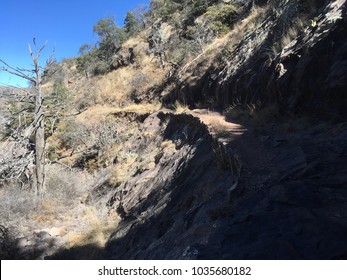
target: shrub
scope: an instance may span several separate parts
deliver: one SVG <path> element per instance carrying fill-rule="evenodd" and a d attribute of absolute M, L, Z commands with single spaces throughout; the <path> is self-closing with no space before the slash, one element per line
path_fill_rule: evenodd
<path fill-rule="evenodd" d="M 0 202 L 0 223 L 6 227 L 13 228 L 16 233 L 21 229 L 19 227 L 25 224 L 30 214 L 34 212 L 37 205 L 33 193 L 26 190 L 22 190 L 18 187 L 12 186 L 11 187 L 3 188 L 1 189 Z"/>
<path fill-rule="evenodd" d="M 101 44 L 99 49 L 95 48 L 93 50 L 78 57 L 76 61 L 76 67 L 79 72 L 85 74 L 87 78 L 89 74 L 95 75 L 102 75 L 108 73 L 111 69 L 111 57 L 115 54 L 116 50 L 115 48 L 109 48 L 106 42 L 105 44 Z"/>
<path fill-rule="evenodd" d="M 90 184 L 89 180 L 90 175 L 86 174 L 86 173 L 74 170 L 56 164 L 48 167 L 47 170 L 47 179 L 46 183 L 47 191 L 46 199 L 50 200 L 58 205 L 67 206 L 77 199 L 81 194 L 87 190 Z"/>
<path fill-rule="evenodd" d="M 76 67 L 79 72 L 84 73 L 88 78 L 88 73 L 91 72 L 97 59 L 97 49 L 94 48 L 93 50 L 84 54 L 83 54 L 76 59 Z"/>
<path fill-rule="evenodd" d="M 148 82 L 148 78 L 147 75 L 141 72 L 139 73 L 133 77 L 129 84 L 132 88 L 134 90 L 136 90 L 142 87 Z"/>
<path fill-rule="evenodd" d="M 52 81 L 55 83 L 64 83 L 66 76 L 66 74 L 62 63 L 58 63 L 58 62 L 54 60 L 45 68 L 44 73 L 44 82 L 51 81 Z"/>
<path fill-rule="evenodd" d="M 182 8 L 182 4 L 178 3 L 180 1 L 175 1 L 169 0 L 171 1 L 161 0 L 157 0 L 155 1 L 151 1 L 150 6 L 151 14 L 156 18 L 161 17 L 163 21 L 167 21 L 171 19 L 173 14 L 178 11 Z"/>
<path fill-rule="evenodd" d="M 205 15 L 207 21 L 211 22 L 211 26 L 209 27 L 217 34 L 222 34 L 228 31 L 234 22 L 235 22 L 237 13 L 237 9 L 232 5 L 226 5 L 220 6 L 216 5 L 218 6 L 213 6 L 209 7 Z"/>
<path fill-rule="evenodd" d="M 95 76 L 102 75 L 103 75 L 107 73 L 111 70 L 110 64 L 108 62 L 101 60 L 99 60 L 94 63 L 93 75 L 94 74 Z"/>
<path fill-rule="evenodd" d="M 70 121 L 66 121 L 63 125 L 58 128 L 57 132 L 57 136 L 60 140 L 61 146 L 67 149 L 74 149 L 79 146 L 85 144 L 83 145 L 87 145 L 86 141 L 88 134 L 86 126 L 77 122 L 73 120 L 68 120 Z"/>
<path fill-rule="evenodd" d="M 131 12 L 127 12 L 127 14 L 124 21 L 124 30 L 128 37 L 132 36 L 137 33 L 140 29 L 141 25 L 139 21 L 137 19 L 135 15 Z"/>

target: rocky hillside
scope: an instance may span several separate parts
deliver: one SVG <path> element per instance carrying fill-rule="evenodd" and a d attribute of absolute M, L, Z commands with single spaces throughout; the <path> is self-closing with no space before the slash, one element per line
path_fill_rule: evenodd
<path fill-rule="evenodd" d="M 100 48 L 55 65 L 44 87 L 47 100 L 59 100 L 48 104 L 56 109 L 47 126 L 47 197 L 39 206 L 31 204 L 22 198 L 25 185 L 19 195 L 27 209 L 25 216 L 20 206 L 2 207 L 0 244 L 6 258 L 86 259 L 90 258 L 115 259 L 347 259 L 347 235 L 347 158 L 346 87 L 347 83 L 346 44 L 346 1 L 339 0 L 283 1 L 189 1 L 151 0 L 150 10 L 146 12 L 144 27 L 135 29 L 108 60 L 97 61 Z M 13 197 L 13 190 L 3 185 L 0 191 L 3 197 Z"/>
<path fill-rule="evenodd" d="M 346 68 L 345 64 L 346 44 L 345 40 L 346 30 L 346 10 L 345 1 L 251 1 L 250 5 L 243 4 L 234 25 L 234 29 L 219 41 L 215 41 L 196 57 L 180 70 L 176 87 L 164 98 L 165 102 L 172 102 L 177 99 L 195 105 L 210 99 L 224 109 L 231 104 L 241 105 L 254 104 L 263 108 L 275 104 L 283 111 L 300 112 L 307 111 L 311 114 L 316 114 L 322 117 L 333 116 L 345 113 L 346 101 L 344 93 L 346 86 Z M 212 63 L 211 58 L 217 60 Z"/>

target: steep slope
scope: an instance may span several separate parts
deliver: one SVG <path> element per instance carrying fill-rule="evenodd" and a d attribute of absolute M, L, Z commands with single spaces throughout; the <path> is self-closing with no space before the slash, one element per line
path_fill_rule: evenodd
<path fill-rule="evenodd" d="M 227 122 L 222 133 L 220 127 L 210 119 L 218 120 L 223 124 L 222 116 L 206 111 L 198 111 L 187 114 L 156 113 L 138 118 L 138 128 L 127 141 L 127 145 L 119 154 L 129 153 L 133 160 L 126 178 L 122 183 L 112 183 L 112 170 L 95 186 L 87 203 L 97 205 L 97 209 L 107 206 L 109 215 L 113 217 L 116 226 L 102 253 L 103 258 L 112 259 L 345 259 L 347 251 L 346 243 L 347 225 L 345 206 L 347 201 L 346 182 L 347 138 L 346 125 L 321 125 L 289 132 L 282 126 L 255 129 L 246 123 L 238 125 Z M 94 250 L 83 246 L 68 250 L 62 250 L 51 258 L 73 258 L 85 250 Z"/>
<path fill-rule="evenodd" d="M 121 205 L 131 213 L 134 206 L 136 210 L 132 222 L 126 219 L 121 224 L 121 231 L 112 237 L 107 248 L 108 258 L 225 258 L 248 259 L 258 258 L 301 259 L 329 259 L 346 257 L 346 244 L 344 238 L 347 231 L 344 207 L 347 198 L 345 190 L 346 134 L 346 125 L 333 127 L 325 125 L 289 133 L 280 128 L 264 129 L 260 132 L 250 128 L 239 135 L 233 133 L 215 136 L 223 141 L 227 138 L 226 156 L 219 157 L 219 162 L 232 167 L 232 159 L 240 159 L 236 165 L 245 167 L 239 175 L 231 170 L 223 173 L 218 165 L 218 148 L 210 144 L 203 148 L 199 156 L 190 158 L 189 151 L 185 157 L 189 164 L 182 170 L 173 170 L 180 180 L 177 185 L 175 177 L 170 181 L 177 188 L 169 192 L 164 190 L 161 196 L 149 194 L 139 208 L 125 202 Z M 212 97 L 215 105 L 224 107 L 235 102 L 243 104 L 256 104 L 261 108 L 277 103 L 281 110 L 289 112 L 307 112 L 313 116 L 340 118 L 345 114 L 346 100 L 343 93 L 346 89 L 345 64 L 345 22 L 346 10 L 345 1 L 316 1 L 309 13 L 304 9 L 302 1 L 271 2 L 255 11 L 245 9 L 243 15 L 245 19 L 254 12 L 259 24 L 238 42 L 232 41 L 235 34 L 231 33 L 227 44 L 220 42 L 223 47 L 227 46 L 226 64 L 208 68 L 202 64 L 212 58 L 204 54 L 179 69 L 175 88 L 163 97 L 164 103 L 171 103 L 178 99 L 192 106 L 208 101 Z M 290 22 L 300 18 L 300 8 L 313 19 L 295 35 L 287 35 Z M 269 54 L 268 48 L 276 45 L 280 40 L 283 45 L 279 53 Z M 130 186 L 142 187 L 136 183 L 140 177 L 136 176 Z M 208 166 L 208 172 L 204 173 L 204 166 Z"/>
<path fill-rule="evenodd" d="M 211 139 L 204 127 L 191 117 L 184 116 L 171 116 L 162 135 L 174 142 L 176 151 L 164 151 L 155 169 L 146 171 L 129 179 L 117 189 L 116 195 L 123 191 L 122 205 L 127 213 L 116 232 L 111 238 L 106 249 L 108 258 L 125 259 L 200 259 L 322 259 L 345 258 L 347 250 L 344 236 L 347 232 L 347 221 L 344 214 L 347 195 L 345 188 L 346 179 L 344 164 L 347 160 L 346 141 L 346 127 L 337 129 L 334 136 L 328 135 L 333 131 L 321 132 L 317 129 L 287 136 L 279 131 L 266 131 L 257 132 L 251 129 L 243 128 L 240 133 L 234 131 L 228 132 L 229 143 L 224 148 Z M 120 202 L 112 198 L 110 205 L 116 207 Z M 237 169 L 241 162 L 244 168 L 238 176 Z M 152 115 L 147 121 L 154 123 Z M 246 147 L 258 147 L 251 151 Z M 330 167 L 339 165 L 339 169 Z"/>
<path fill-rule="evenodd" d="M 341 114 L 345 114 L 346 101 L 344 93 L 346 89 L 346 57 L 346 6 L 345 1 L 293 1 L 269 1 L 265 6 L 256 6 L 244 13 L 231 31 L 224 37 L 222 42 L 216 41 L 182 69 L 176 82 L 177 86 L 163 100 L 169 104 L 178 99 L 192 106 L 196 106 L 207 101 L 223 108 L 233 105 L 251 104 L 261 108 L 276 104 L 284 111 L 317 113 L 321 116 L 335 117 Z M 215 62 L 210 61 L 214 56 Z"/>
<path fill-rule="evenodd" d="M 76 60 L 65 61 L 62 66 L 64 77 L 58 88 L 65 99 L 69 100 L 48 134 L 48 158 L 54 171 L 56 164 L 67 170 L 71 179 L 81 176 L 77 186 L 83 185 L 83 198 L 71 196 L 74 207 L 68 211 L 82 226 L 90 222 L 83 212 L 96 211 L 98 229 L 93 228 L 79 237 L 83 242 L 68 243 L 68 237 L 74 234 L 73 223 L 65 227 L 66 237 L 43 234 L 42 239 L 32 232 L 23 246 L 17 238 L 17 249 L 30 257 L 59 259 L 74 258 L 137 259 L 347 259 L 346 233 L 347 177 L 346 72 L 346 0 L 225 1 L 153 0 L 146 28 L 123 44 L 113 57 L 111 71 L 104 75 L 89 76 L 76 70 Z M 47 92 L 57 87 L 57 82 L 61 77 L 53 77 L 44 85 Z M 38 244 L 56 244 L 53 248 L 39 247 L 30 243 L 34 235 Z M 59 213 L 60 225 L 71 221 Z M 54 189 L 56 180 L 52 173 L 48 175 Z M 47 228 L 49 220 L 36 226 Z"/>
<path fill-rule="evenodd" d="M 159 114 L 152 115 L 145 120 L 143 128 L 147 131 L 153 131 L 153 138 L 149 140 L 150 145 L 140 151 L 146 155 L 147 148 L 153 151 L 151 147 L 156 141 L 158 146 L 166 140 L 171 143 L 155 156 L 155 168 L 139 171 L 121 185 L 109 202 L 110 207 L 124 207 L 125 214 L 119 228 L 109 241 L 108 250 L 109 257 L 116 258 L 151 258 L 162 257 L 175 259 L 180 257 L 185 249 L 187 256 L 193 253 L 187 249 L 191 244 L 191 236 L 194 236 L 195 242 L 203 244 L 213 228 L 211 224 L 214 216 L 222 215 L 228 207 L 228 190 L 229 186 L 224 182 L 235 182 L 238 176 L 233 174 L 228 162 L 224 162 L 224 169 L 218 165 L 223 164 L 222 158 L 218 158 L 219 148 L 213 141 L 206 128 L 198 119 L 188 115 Z M 159 123 L 163 123 L 162 132 L 155 130 Z M 116 200 L 116 195 L 122 195 L 120 202 Z M 145 144 L 140 140 L 139 147 Z M 209 214 L 205 213 L 208 208 Z"/>

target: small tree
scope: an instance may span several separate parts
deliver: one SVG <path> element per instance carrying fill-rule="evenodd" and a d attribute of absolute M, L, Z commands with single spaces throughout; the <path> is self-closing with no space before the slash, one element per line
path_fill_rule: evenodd
<path fill-rule="evenodd" d="M 134 15 L 136 20 L 139 24 L 140 25 L 139 27 L 140 29 L 144 29 L 147 23 L 148 10 L 148 6 L 142 4 L 142 5 L 137 6 L 136 8 L 132 10 L 132 14 Z"/>
<path fill-rule="evenodd" d="M 47 42 L 40 48 L 38 47 L 34 37 L 33 44 L 35 48 L 35 54 L 30 44 L 29 45 L 29 52 L 34 65 L 34 69 L 24 69 L 11 66 L 1 59 L 0 58 L 0 63 L 4 66 L 0 67 L 0 71 L 5 71 L 13 75 L 26 79 L 33 85 L 34 91 L 34 95 L 28 95 L 28 103 L 34 103 L 35 107 L 34 112 L 34 120 L 21 136 L 21 140 L 26 141 L 34 134 L 34 148 L 35 164 L 33 170 L 29 170 L 34 174 L 31 174 L 33 179 L 32 182 L 36 195 L 42 199 L 46 191 L 45 182 L 45 115 L 43 103 L 44 99 L 42 95 L 42 87 L 43 78 L 42 69 L 39 64 L 39 59 L 43 50 L 45 47 Z M 35 99 L 33 102 L 31 98 Z"/>
<path fill-rule="evenodd" d="M 125 38 L 125 34 L 123 29 L 116 26 L 115 22 L 112 18 L 108 17 L 109 18 L 101 19 L 95 24 L 93 28 L 93 32 L 97 34 L 99 37 L 99 46 L 103 45 L 108 47 L 110 52 L 110 50 L 114 50 L 124 42 Z"/>
<path fill-rule="evenodd" d="M 133 36 L 140 28 L 140 23 L 137 19 L 135 15 L 131 12 L 127 12 L 127 14 L 124 21 L 124 29 L 127 35 L 129 36 Z"/>
<path fill-rule="evenodd" d="M 82 56 L 83 55 L 89 52 L 93 49 L 92 45 L 88 44 L 84 44 L 79 48 L 79 52 Z"/>

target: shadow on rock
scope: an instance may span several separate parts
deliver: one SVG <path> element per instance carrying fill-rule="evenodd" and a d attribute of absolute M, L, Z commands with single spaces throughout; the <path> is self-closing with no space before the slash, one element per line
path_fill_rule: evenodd
<path fill-rule="evenodd" d="M 89 245 L 91 244 L 83 246 L 75 247 L 67 249 L 62 249 L 50 256 L 45 256 L 44 259 L 47 260 L 100 260 L 105 259 L 104 250 L 101 248 L 95 245 Z"/>

